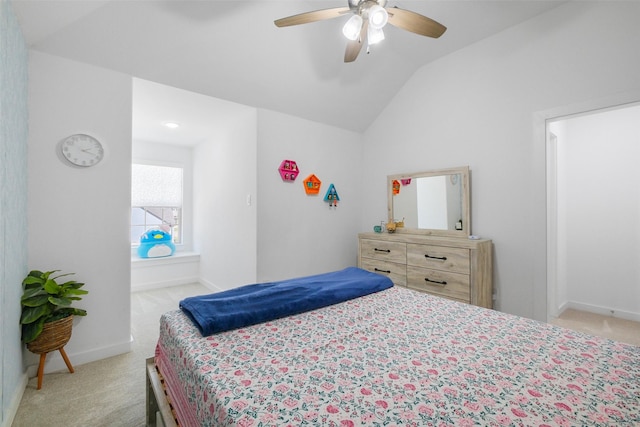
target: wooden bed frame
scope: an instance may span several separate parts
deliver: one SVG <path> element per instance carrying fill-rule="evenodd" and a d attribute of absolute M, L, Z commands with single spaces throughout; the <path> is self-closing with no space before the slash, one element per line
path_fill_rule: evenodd
<path fill-rule="evenodd" d="M 178 424 L 168 399 L 164 386 L 162 377 L 157 368 L 153 357 L 145 360 L 146 366 L 146 425 L 149 427 L 178 427 Z"/>

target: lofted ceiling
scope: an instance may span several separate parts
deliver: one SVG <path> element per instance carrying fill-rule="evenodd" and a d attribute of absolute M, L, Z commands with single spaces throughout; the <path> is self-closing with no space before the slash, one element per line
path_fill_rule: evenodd
<path fill-rule="evenodd" d="M 363 51 L 354 63 L 343 63 L 346 40 L 340 31 L 348 17 L 283 28 L 274 26 L 275 19 L 313 10 L 346 6 L 348 0 L 231 0 L 166 1 L 146 0 L 13 0 L 12 4 L 30 49 L 110 69 L 162 84 L 248 106 L 268 109 L 359 132 L 366 129 L 419 67 L 562 4 L 559 0 L 467 0 L 424 1 L 414 0 L 389 0 L 388 6 L 396 6 L 423 14 L 445 25 L 448 30 L 438 39 L 427 38 L 389 26 L 385 27 L 386 40 L 371 48 L 370 55 Z M 175 108 L 168 99 L 166 108 Z M 221 109 L 230 105 L 222 101 Z"/>

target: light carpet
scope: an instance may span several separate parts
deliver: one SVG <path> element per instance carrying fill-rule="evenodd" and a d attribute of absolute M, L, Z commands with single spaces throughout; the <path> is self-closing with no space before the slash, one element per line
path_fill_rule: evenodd
<path fill-rule="evenodd" d="M 579 331 L 593 335 L 600 336 L 623 342 L 637 346 L 640 346 L 640 323 L 633 321 L 605 315 L 571 309 L 567 309 L 557 318 L 550 320 L 552 324 Z"/>
<path fill-rule="evenodd" d="M 82 365 L 74 366 L 75 373 L 71 374 L 66 370 L 44 375 L 42 390 L 37 390 L 37 378 L 30 379 L 11 427 L 55 427 L 59 426 L 72 427 L 79 426 L 140 427 L 145 426 L 145 360 L 153 355 L 158 336 L 159 318 L 162 313 L 178 308 L 178 302 L 185 297 L 213 292 L 199 283 L 149 291 L 132 293 L 131 301 L 132 311 L 132 352 Z M 72 365 L 73 356 L 69 355 Z"/>

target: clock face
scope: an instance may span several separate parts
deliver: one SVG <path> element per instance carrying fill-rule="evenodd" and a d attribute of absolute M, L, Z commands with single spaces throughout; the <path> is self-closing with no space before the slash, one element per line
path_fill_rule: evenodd
<path fill-rule="evenodd" d="M 103 159 L 104 155 L 104 150 L 100 142 L 96 139 L 88 135 L 82 134 L 78 134 L 67 137 L 62 143 L 60 148 L 62 156 L 68 161 L 74 165 L 83 167 L 87 167 L 95 165 Z"/>

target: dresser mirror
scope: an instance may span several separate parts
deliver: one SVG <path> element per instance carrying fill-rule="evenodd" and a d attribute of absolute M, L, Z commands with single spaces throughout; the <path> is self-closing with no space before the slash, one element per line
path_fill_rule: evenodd
<path fill-rule="evenodd" d="M 469 174 L 469 167 L 454 168 L 414 173 L 388 175 L 388 219 L 399 224 L 395 232 L 425 234 L 458 237 L 467 237 L 471 234 L 470 211 Z"/>

